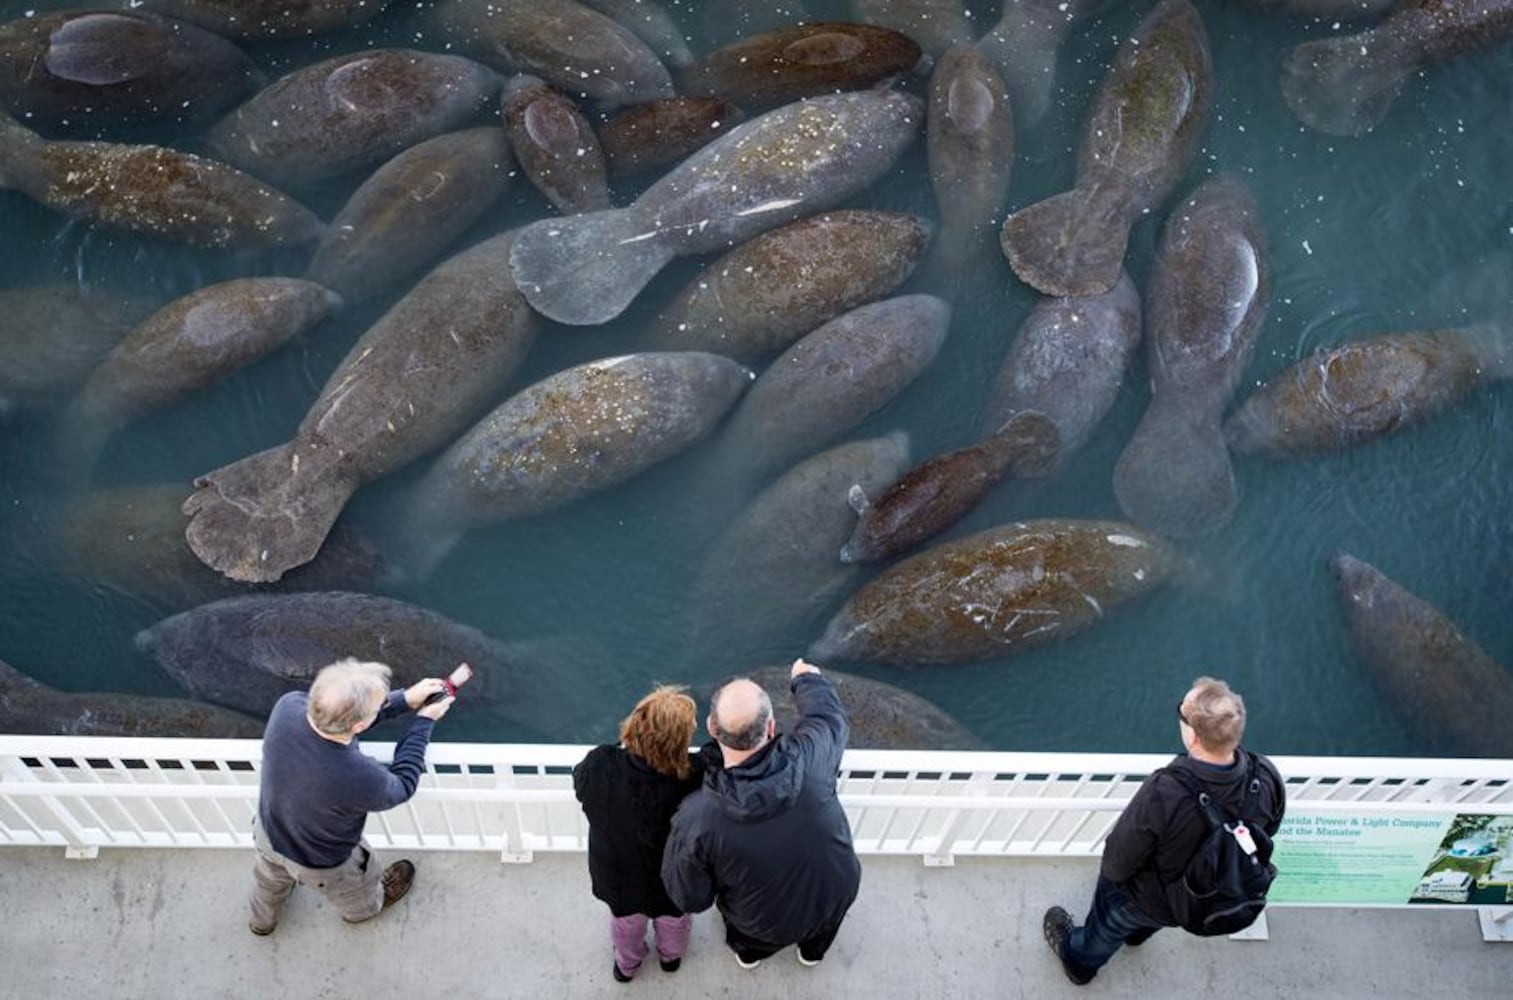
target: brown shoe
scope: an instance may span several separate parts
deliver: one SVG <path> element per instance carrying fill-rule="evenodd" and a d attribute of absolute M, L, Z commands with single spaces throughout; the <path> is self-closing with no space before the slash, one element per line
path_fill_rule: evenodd
<path fill-rule="evenodd" d="M 382 875 L 383 895 L 383 908 L 387 908 L 401 900 L 409 891 L 413 883 L 416 868 L 410 860 L 400 860 L 386 867 Z"/>

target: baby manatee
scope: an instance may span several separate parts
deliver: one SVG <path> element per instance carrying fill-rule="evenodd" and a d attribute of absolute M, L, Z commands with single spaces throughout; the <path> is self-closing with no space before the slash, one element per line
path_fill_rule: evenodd
<path fill-rule="evenodd" d="M 932 702 L 895 685 L 828 667 L 822 673 L 834 685 L 845 711 L 850 730 L 847 746 L 860 748 L 912 750 L 983 750 L 982 743 L 956 720 Z M 791 695 L 790 666 L 771 666 L 749 671 L 745 675 L 759 684 L 770 694 L 779 733 L 791 733 L 799 719 Z"/>
<path fill-rule="evenodd" d="M 356 25 L 371 19 L 386 8 L 392 0 L 222 0 L 131 0 L 131 5 L 151 10 L 201 27 L 227 37 L 254 40 L 296 37 L 328 32 Z"/>
<path fill-rule="evenodd" d="M 991 238 L 1001 224 L 1008 193 L 1014 154 L 1014 120 L 1005 86 L 990 61 L 968 45 L 959 45 L 944 52 L 930 78 L 927 130 L 927 150 L 930 180 L 942 227 L 935 246 L 944 266 L 954 271 L 966 265 Z"/>
<path fill-rule="evenodd" d="M 610 206 L 604 157 L 597 138 L 587 118 L 572 99 L 545 84 L 540 78 L 522 74 L 511 78 L 505 85 L 501 108 L 504 131 L 527 179 L 564 215 L 606 209 Z"/>
<path fill-rule="evenodd" d="M 715 97 L 678 96 L 634 105 L 619 112 L 600 127 L 598 134 L 608 173 L 613 177 L 625 177 L 677 163 L 721 136 L 747 119 L 745 113 L 731 102 Z"/>

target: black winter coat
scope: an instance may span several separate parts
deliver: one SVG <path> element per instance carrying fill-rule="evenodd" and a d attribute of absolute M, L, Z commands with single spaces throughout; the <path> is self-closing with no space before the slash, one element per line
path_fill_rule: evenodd
<path fill-rule="evenodd" d="M 669 897 L 660 879 L 660 865 L 672 815 L 683 798 L 700 784 L 703 765 L 694 757 L 689 778 L 681 780 L 655 771 L 643 759 L 617 745 L 600 745 L 590 752 L 573 770 L 574 789 L 589 823 L 588 855 L 593 895 L 608 904 L 613 915 L 677 916 L 683 913 Z"/>
<path fill-rule="evenodd" d="M 1209 829 L 1193 793 L 1171 775 L 1159 772 L 1147 779 L 1118 818 L 1105 843 L 1100 873 L 1123 889 L 1141 911 L 1171 927 L 1176 925 L 1166 898 L 1165 886 L 1180 879 L 1188 863 Z M 1245 793 L 1243 746 L 1238 749 L 1239 761 L 1233 768 L 1214 767 L 1180 754 L 1164 769 L 1181 768 L 1194 777 L 1208 791 L 1218 811 L 1227 816 L 1238 814 Z M 1285 808 L 1285 786 L 1277 769 L 1266 757 L 1257 754 L 1256 776 L 1261 779 L 1258 814 L 1244 817 L 1274 836 L 1280 826 Z"/>
<path fill-rule="evenodd" d="M 663 880 L 673 901 L 687 912 L 703 911 L 716 901 L 726 921 L 750 938 L 779 947 L 805 940 L 839 923 L 858 893 L 862 868 L 853 848 L 849 823 L 837 797 L 836 780 L 849 729 L 842 706 L 831 683 L 820 674 L 801 674 L 791 685 L 800 719 L 791 734 L 780 736 L 737 767 L 706 769 L 703 786 L 686 799 L 675 814 L 662 866 Z"/>

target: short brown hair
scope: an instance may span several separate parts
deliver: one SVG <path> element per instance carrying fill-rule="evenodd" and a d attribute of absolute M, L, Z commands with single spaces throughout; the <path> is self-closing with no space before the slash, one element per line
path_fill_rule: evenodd
<path fill-rule="evenodd" d="M 1245 728 L 1246 710 L 1242 697 L 1230 689 L 1226 682 L 1202 675 L 1194 680 L 1191 690 L 1192 694 L 1191 706 L 1187 714 L 1187 721 L 1203 745 L 1212 750 L 1223 752 L 1231 751 L 1239 745 Z"/>
<path fill-rule="evenodd" d="M 696 727 L 696 707 L 693 699 L 684 693 L 685 688 L 679 686 L 659 685 L 649 694 L 643 697 L 620 725 L 619 738 L 627 750 L 646 761 L 656 772 L 685 779 L 690 772 L 689 749 Z"/>

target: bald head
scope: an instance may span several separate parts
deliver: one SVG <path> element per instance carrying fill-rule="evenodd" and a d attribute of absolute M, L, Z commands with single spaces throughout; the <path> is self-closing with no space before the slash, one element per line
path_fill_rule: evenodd
<path fill-rule="evenodd" d="M 759 685 L 747 678 L 736 678 L 720 686 L 711 696 L 710 711 L 707 723 L 711 736 L 724 747 L 738 751 L 749 751 L 760 747 L 770 735 L 773 712 L 769 696 Z"/>

